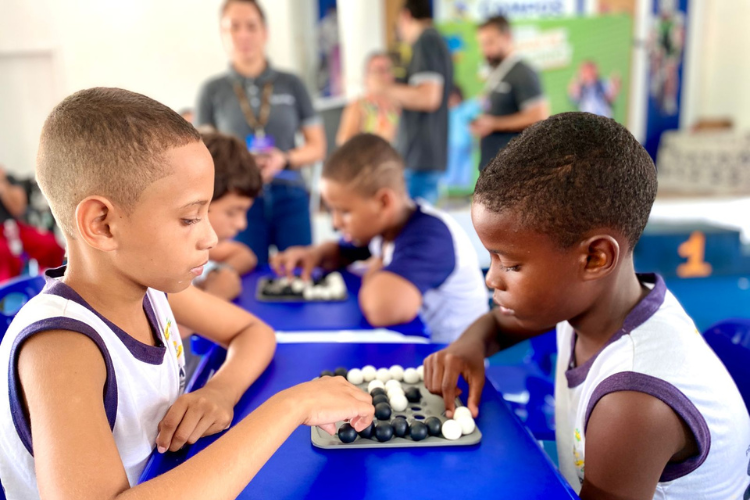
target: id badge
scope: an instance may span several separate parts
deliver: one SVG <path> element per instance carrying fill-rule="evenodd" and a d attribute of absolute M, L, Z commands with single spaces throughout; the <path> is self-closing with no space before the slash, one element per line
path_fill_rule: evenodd
<path fill-rule="evenodd" d="M 250 153 L 255 154 L 262 154 L 269 151 L 275 147 L 275 142 L 273 137 L 268 135 L 252 134 L 246 135 L 246 144 Z"/>

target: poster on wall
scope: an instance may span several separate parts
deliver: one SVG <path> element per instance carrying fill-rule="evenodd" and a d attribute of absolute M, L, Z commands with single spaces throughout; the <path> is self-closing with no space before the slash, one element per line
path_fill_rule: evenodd
<path fill-rule="evenodd" d="M 483 20 L 496 15 L 503 15 L 511 19 L 541 18 L 571 16 L 582 13 L 586 2 L 581 0 L 434 0 L 435 18 L 438 22 L 476 20 Z"/>
<path fill-rule="evenodd" d="M 629 15 L 619 14 L 609 16 L 527 20 L 512 22 L 515 52 L 538 70 L 552 114 L 570 111 L 587 111 L 610 117 L 626 125 L 628 111 L 631 49 L 633 40 L 632 19 Z M 440 22 L 438 27 L 448 43 L 454 62 L 454 80 L 463 95 L 464 102 L 460 107 L 450 108 L 453 115 L 463 114 L 464 124 L 458 124 L 459 129 L 468 134 L 468 124 L 484 109 L 482 91 L 490 71 L 478 48 L 475 22 L 461 21 Z M 471 192 L 478 174 L 477 142 L 468 137 L 472 150 L 466 150 L 457 157 L 465 158 L 461 166 L 449 166 L 450 175 L 445 180 L 449 194 L 461 195 Z M 455 143 L 467 145 L 465 139 Z"/>
<path fill-rule="evenodd" d="M 318 7 L 317 39 L 318 43 L 318 66 L 316 82 L 319 97 L 335 97 L 343 95 L 343 76 L 341 47 L 339 35 L 337 8 L 336 0 L 318 0 Z"/>
<path fill-rule="evenodd" d="M 680 101 L 682 93 L 683 65 L 688 9 L 688 0 L 655 0 L 654 2 L 648 41 L 648 57 L 649 61 L 646 130 L 644 146 L 651 156 L 655 159 L 662 133 L 667 130 L 678 129 L 680 118 Z"/>

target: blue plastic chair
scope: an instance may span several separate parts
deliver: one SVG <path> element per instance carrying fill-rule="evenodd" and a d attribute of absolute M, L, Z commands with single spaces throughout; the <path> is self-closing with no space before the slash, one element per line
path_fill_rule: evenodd
<path fill-rule="evenodd" d="M 43 276 L 36 276 L 32 277 L 19 277 L 0 285 L 0 339 L 3 337 L 13 319 L 22 306 L 32 298 L 40 293 L 44 287 L 45 281 Z"/>
<path fill-rule="evenodd" d="M 704 338 L 726 367 L 738 387 L 746 405 L 750 410 L 750 319 L 730 319 L 716 324 L 704 332 Z"/>

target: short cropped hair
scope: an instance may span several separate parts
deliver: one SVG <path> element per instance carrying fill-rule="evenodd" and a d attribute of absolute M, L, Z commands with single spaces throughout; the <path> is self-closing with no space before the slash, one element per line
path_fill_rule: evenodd
<path fill-rule="evenodd" d="M 588 113 L 570 112 L 553 116 L 528 128 L 497 154 L 480 176 L 475 189 L 475 201 L 496 213 L 511 212 L 519 217 L 524 227 L 548 235 L 563 248 L 568 248 L 581 240 L 585 233 L 598 228 L 611 228 L 621 233 L 629 242 L 631 250 L 635 247 L 646 225 L 657 191 L 656 168 L 650 156 L 627 129 L 613 120 Z"/>
<path fill-rule="evenodd" d="M 214 161 L 215 174 L 213 200 L 217 200 L 229 193 L 232 193 L 250 198 L 256 198 L 262 189 L 262 181 L 260 172 L 253 157 L 249 152 L 246 146 L 237 137 L 215 132 L 201 134 L 204 142 Z"/>
<path fill-rule="evenodd" d="M 265 12 L 256 0 L 225 0 L 222 5 L 220 9 L 221 16 L 223 17 L 230 4 L 237 3 L 242 3 L 249 4 L 255 7 L 259 14 L 262 23 L 266 26 L 266 19 Z"/>
<path fill-rule="evenodd" d="M 428 20 L 433 18 L 432 9 L 430 0 L 405 0 L 403 10 L 408 11 L 412 18 L 416 20 Z"/>
<path fill-rule="evenodd" d="M 345 184 L 365 196 L 373 196 L 380 188 L 389 188 L 405 193 L 404 168 L 404 162 L 399 154 L 388 141 L 374 134 L 364 133 L 354 136 L 335 151 L 324 164 L 322 177 Z"/>
<path fill-rule="evenodd" d="M 493 27 L 501 33 L 505 34 L 509 34 L 511 32 L 511 28 L 510 24 L 508 20 L 505 16 L 500 15 L 496 15 L 487 19 L 478 26 L 479 29 L 485 29 L 483 28 Z"/>
<path fill-rule="evenodd" d="M 54 108 L 43 126 L 37 158 L 36 175 L 39 184 L 61 229 L 69 236 L 75 236 L 75 211 L 78 204 L 88 196 L 97 195 L 106 197 L 129 213 L 147 186 L 171 173 L 162 157 L 168 150 L 201 140 L 198 131 L 177 113 L 159 102 L 140 94 L 117 88 L 93 88 L 77 92 L 66 98 Z"/>

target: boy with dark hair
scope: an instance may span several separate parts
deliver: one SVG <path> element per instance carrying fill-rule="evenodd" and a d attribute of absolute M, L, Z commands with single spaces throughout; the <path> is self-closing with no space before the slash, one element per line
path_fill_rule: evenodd
<path fill-rule="evenodd" d="M 235 236 L 247 227 L 247 212 L 262 189 L 261 175 L 253 157 L 242 142 L 233 136 L 214 132 L 202 133 L 202 138 L 213 159 L 215 175 L 213 198 L 209 207 L 208 218 L 218 238 L 218 244 L 209 251 L 209 262 L 204 268 L 203 274 L 192 283 L 211 294 L 230 300 L 238 296 L 241 291 L 241 276 L 253 270 L 257 264 L 257 257 L 247 245 L 234 240 Z"/>
<path fill-rule="evenodd" d="M 499 153 L 479 177 L 471 217 L 480 239 L 491 255 L 491 268 L 486 279 L 498 307 L 471 325 L 455 343 L 424 360 L 426 388 L 445 397 L 447 414 L 452 415 L 457 378 L 462 375 L 469 385 L 468 406 L 476 417 L 483 382 L 485 357 L 518 342 L 556 328 L 558 348 L 555 397 L 555 419 L 560 470 L 583 500 L 638 498 L 665 500 L 695 498 L 710 500 L 741 498 L 748 484 L 746 451 L 750 442 L 750 417 L 733 380 L 659 276 L 635 274 L 632 252 L 646 224 L 657 190 L 656 169 L 647 152 L 626 129 L 612 120 L 586 113 L 561 113 L 531 127 Z"/>
<path fill-rule="evenodd" d="M 475 250 L 461 227 L 449 216 L 423 202 L 411 200 L 406 191 L 403 173 L 403 160 L 389 143 L 380 137 L 370 134 L 361 134 L 354 137 L 335 152 L 325 164 L 321 182 L 321 195 L 332 212 L 334 226 L 343 233 L 343 242 L 331 242 L 309 247 L 294 247 L 272 258 L 272 265 L 277 272 L 291 275 L 297 267 L 302 267 L 303 277 L 308 279 L 313 268 L 319 265 L 331 270 L 359 261 L 368 260 L 370 265 L 363 279 L 358 299 L 364 315 L 373 326 L 388 326 L 408 322 L 419 314 L 429 328 L 433 342 L 450 342 L 474 320 L 488 309 L 485 289 Z"/>

